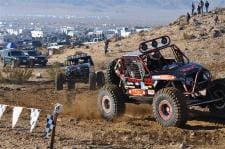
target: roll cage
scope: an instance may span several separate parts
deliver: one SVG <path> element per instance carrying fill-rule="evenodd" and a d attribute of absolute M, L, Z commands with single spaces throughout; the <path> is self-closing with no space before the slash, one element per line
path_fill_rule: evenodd
<path fill-rule="evenodd" d="M 128 67 L 132 65 L 133 62 L 138 62 L 139 71 L 146 74 L 142 74 L 142 76 L 151 76 L 152 71 L 153 70 L 148 67 L 148 57 L 151 53 L 158 52 L 159 52 L 162 57 L 161 61 L 162 60 L 165 64 L 174 63 L 172 62 L 181 63 L 189 63 L 190 61 L 186 55 L 174 44 L 170 44 L 170 38 L 167 36 L 161 36 L 161 37 L 151 40 L 140 43 L 139 48 L 137 52 L 133 52 L 132 54 L 128 54 L 124 56 L 118 61 L 115 69 L 118 76 L 125 75 L 121 77 L 126 77 L 127 75 L 125 71 L 127 71 Z M 173 51 L 171 51 L 174 56 L 174 59 L 165 59 L 161 53 L 162 50 L 166 49 L 169 48 Z M 160 40 L 160 45 L 159 43 Z"/>
<path fill-rule="evenodd" d="M 65 64 L 66 66 L 75 65 L 81 64 L 88 63 L 92 66 L 94 66 L 93 60 L 92 60 L 91 56 L 89 56 L 85 53 L 81 53 L 83 54 L 79 54 L 68 56 L 66 59 Z"/>

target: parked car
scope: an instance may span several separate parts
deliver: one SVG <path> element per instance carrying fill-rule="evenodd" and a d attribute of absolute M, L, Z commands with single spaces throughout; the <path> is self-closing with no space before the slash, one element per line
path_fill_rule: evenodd
<path fill-rule="evenodd" d="M 30 60 L 30 66 L 33 67 L 36 65 L 42 66 L 46 66 L 46 65 L 48 61 L 46 56 L 42 55 L 42 53 L 38 51 L 34 50 L 25 50 L 27 51 L 22 51 L 26 54 L 24 55 L 28 55 Z"/>
<path fill-rule="evenodd" d="M 29 67 L 30 65 L 30 61 L 29 56 L 25 55 L 26 54 L 22 51 L 18 50 L 5 50 L 2 52 L 3 64 L 4 68 L 7 65 L 9 65 L 14 68 L 17 67 L 21 66 L 22 65 L 26 65 L 24 66 Z"/>

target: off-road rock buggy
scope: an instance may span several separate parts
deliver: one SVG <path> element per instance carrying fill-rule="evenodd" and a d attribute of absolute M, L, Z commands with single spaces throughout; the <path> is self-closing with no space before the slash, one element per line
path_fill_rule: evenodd
<path fill-rule="evenodd" d="M 57 73 L 55 79 L 55 86 L 56 90 L 63 90 L 63 84 L 66 83 L 67 83 L 69 91 L 70 90 L 75 89 L 75 83 L 79 82 L 88 84 L 89 82 L 89 86 L 90 90 L 92 90 L 96 89 L 96 84 L 98 87 L 102 87 L 103 86 L 105 82 L 104 74 L 102 71 L 98 71 L 96 74 L 95 71 L 94 64 L 92 59 L 91 56 L 90 56 L 85 53 L 79 53 L 79 54 L 68 56 L 65 62 L 66 67 L 64 68 L 64 72 L 62 73 Z"/>
<path fill-rule="evenodd" d="M 98 108 L 102 117 L 108 120 L 112 120 L 117 117 L 123 114 L 125 110 L 125 103 L 152 103 L 153 107 L 153 113 L 156 121 L 164 127 L 175 126 L 179 127 L 184 126 L 188 118 L 188 112 L 189 108 L 195 106 L 208 107 L 210 111 L 224 114 L 225 110 L 225 85 L 219 80 L 213 80 L 210 72 L 199 64 L 192 63 L 178 47 L 170 42 L 170 38 L 167 36 L 163 36 L 158 38 L 144 42 L 139 45 L 139 50 L 128 54 L 116 59 L 109 64 L 106 75 L 106 84 L 100 92 L 97 100 Z"/>

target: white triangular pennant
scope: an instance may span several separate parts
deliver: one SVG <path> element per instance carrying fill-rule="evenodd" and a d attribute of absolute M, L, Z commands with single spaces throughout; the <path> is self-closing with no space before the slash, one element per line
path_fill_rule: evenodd
<path fill-rule="evenodd" d="M 0 105 L 0 121 L 1 119 L 1 118 L 7 107 L 7 105 Z"/>
<path fill-rule="evenodd" d="M 32 132 L 34 128 L 35 128 L 40 114 L 40 110 L 38 109 L 33 109 L 32 107 L 31 112 L 30 119 L 31 117 L 30 122 L 31 127 L 30 132 Z"/>
<path fill-rule="evenodd" d="M 12 124 L 12 128 L 14 128 L 22 111 L 23 109 L 23 107 L 14 107 L 13 109 L 13 113 Z"/>

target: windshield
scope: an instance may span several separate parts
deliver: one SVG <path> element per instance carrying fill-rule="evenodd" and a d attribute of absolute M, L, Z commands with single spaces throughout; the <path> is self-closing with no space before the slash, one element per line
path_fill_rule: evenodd
<path fill-rule="evenodd" d="M 11 51 L 11 56 L 25 56 L 25 54 L 21 51 Z"/>
<path fill-rule="evenodd" d="M 90 65 L 94 65 L 92 59 L 89 57 L 82 57 L 80 58 L 71 60 L 67 60 L 67 65 L 75 65 L 89 63 Z"/>
<path fill-rule="evenodd" d="M 160 54 L 162 59 L 167 60 L 175 60 L 177 62 L 188 63 L 189 61 L 189 60 L 179 49 L 179 48 L 174 45 L 169 47 L 168 47 L 160 50 L 159 53 Z"/>

